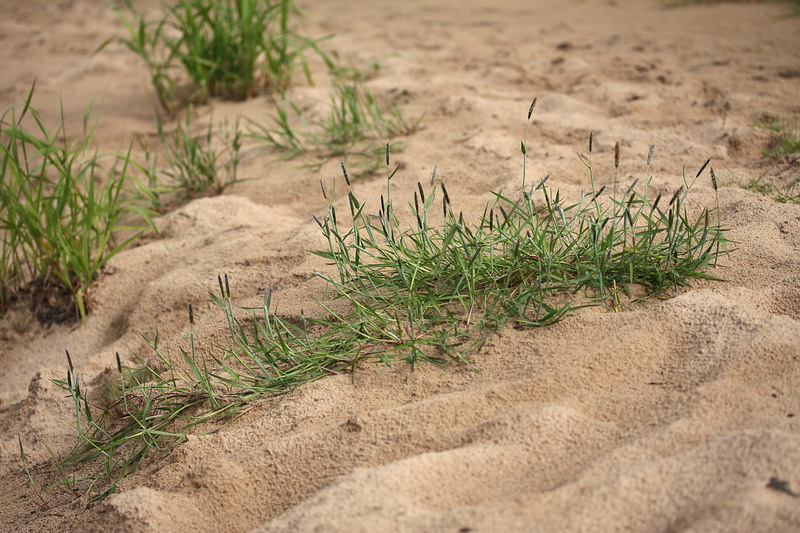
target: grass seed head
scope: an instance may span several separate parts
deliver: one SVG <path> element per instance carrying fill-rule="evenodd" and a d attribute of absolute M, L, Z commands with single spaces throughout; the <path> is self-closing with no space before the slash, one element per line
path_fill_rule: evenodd
<path fill-rule="evenodd" d="M 589 133 L 588 148 L 589 153 L 592 153 L 593 147 L 594 132 L 593 131 Z"/>
<path fill-rule="evenodd" d="M 385 148 L 385 157 L 386 165 L 388 166 L 390 163 L 390 147 L 389 143 L 386 143 Z"/>
<path fill-rule="evenodd" d="M 655 145 L 651 144 L 648 152 L 646 164 L 649 167 L 651 163 L 653 155 L 654 155 Z"/>
<path fill-rule="evenodd" d="M 710 170 L 710 174 L 712 182 L 712 186 L 715 191 L 719 190 L 718 189 L 718 183 L 716 175 L 714 170 L 713 167 Z"/>
<path fill-rule="evenodd" d="M 421 201 L 424 205 L 426 201 L 424 193 L 423 188 L 420 182 L 418 182 L 418 189 L 420 196 Z"/>
<path fill-rule="evenodd" d="M 436 179 L 438 171 L 438 164 L 435 164 L 434 167 L 431 178 L 431 186 L 434 186 Z"/>
<path fill-rule="evenodd" d="M 350 186 L 350 181 L 346 166 L 345 161 L 341 161 L 341 167 L 344 178 L 348 186 Z"/>
<path fill-rule="evenodd" d="M 188 306 L 188 310 L 190 325 L 194 325 L 193 305 L 191 304 L 193 303 L 189 303 Z"/>
<path fill-rule="evenodd" d="M 673 203 L 677 200 L 679 196 L 682 192 L 685 186 L 681 185 L 675 192 L 672 197 L 668 205 L 668 206 L 672 206 Z"/>
<path fill-rule="evenodd" d="M 116 352 L 115 354 L 116 362 L 118 370 L 119 373 L 122 374 L 122 367 L 119 352 Z"/>
<path fill-rule="evenodd" d="M 698 178 L 709 164 L 711 159 L 710 158 L 706 160 L 698 171 L 695 177 L 696 178 Z"/>
<path fill-rule="evenodd" d="M 74 369 L 70 354 L 68 350 L 66 349 L 65 348 L 65 352 L 68 364 L 68 367 L 70 371 L 73 371 Z"/>
<path fill-rule="evenodd" d="M 218 274 L 218 282 L 220 290 L 221 297 L 223 298 L 225 297 L 225 293 L 221 275 Z"/>
<path fill-rule="evenodd" d="M 322 179 L 320 179 L 320 185 L 323 196 L 325 200 L 329 199 L 327 198 L 326 189 L 324 183 Z"/>
<path fill-rule="evenodd" d="M 529 107 L 527 117 L 529 121 L 531 117 L 537 102 L 538 97 L 535 97 Z"/>
<path fill-rule="evenodd" d="M 639 178 L 636 178 L 630 185 L 627 190 L 626 193 L 626 195 L 632 192 L 639 180 Z"/>
<path fill-rule="evenodd" d="M 543 187 L 550 177 L 550 174 L 548 173 L 542 178 L 538 184 L 534 189 L 534 191 L 539 189 Z"/>
<path fill-rule="evenodd" d="M 231 295 L 229 287 L 229 282 L 228 275 L 226 272 L 224 275 L 225 291 L 227 298 L 231 298 Z"/>
<path fill-rule="evenodd" d="M 445 203 L 449 205 L 450 204 L 450 200 L 449 195 L 445 186 L 444 182 L 441 182 L 441 188 L 443 192 L 444 197 L 443 199 Z"/>
<path fill-rule="evenodd" d="M 614 164 L 615 168 L 619 168 L 620 158 L 620 144 L 618 140 L 615 145 L 614 156 Z"/>

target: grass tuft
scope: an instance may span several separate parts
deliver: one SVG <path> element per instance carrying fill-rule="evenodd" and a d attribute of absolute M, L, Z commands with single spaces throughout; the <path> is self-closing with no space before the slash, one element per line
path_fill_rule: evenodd
<path fill-rule="evenodd" d="M 302 70 L 307 79 L 311 80 L 306 54 L 311 51 L 333 68 L 332 60 L 317 46 L 320 41 L 308 38 L 294 30 L 292 20 L 302 13 L 292 0 L 178 0 L 167 7 L 161 18 L 151 20 L 125 0 L 123 9 L 114 8 L 127 31 L 127 36 L 107 41 L 99 47 L 98 51 L 116 40 L 144 60 L 159 102 L 168 112 L 187 103 L 203 103 L 212 97 L 239 100 L 264 92 L 287 88 L 297 70 Z"/>
<path fill-rule="evenodd" d="M 91 287 L 106 263 L 145 229 L 144 225 L 124 225 L 125 219 L 134 214 L 149 223 L 150 213 L 127 198 L 125 186 L 136 182 L 134 175 L 136 169 L 129 154 L 101 154 L 92 145 L 92 130 L 87 128 L 92 106 L 85 112 L 83 137 L 76 141 L 70 140 L 65 127 L 63 109 L 59 126 L 53 133 L 31 105 L 35 84 L 22 106 L 8 108 L 0 118 L 0 172 L 4 185 L 0 190 L 0 237 L 2 244 L 0 255 L 0 308 L 25 287 L 35 293 L 37 313 L 48 321 L 64 321 L 77 314 L 84 320 L 92 307 Z"/>
<path fill-rule="evenodd" d="M 410 135 L 416 131 L 422 118 L 409 122 L 398 106 L 383 106 L 363 82 L 339 79 L 330 93 L 328 113 L 323 119 L 313 120 L 306 119 L 298 107 L 285 95 L 276 104 L 276 116 L 272 118 L 270 127 L 253 122 L 251 132 L 252 137 L 264 143 L 270 148 L 282 153 L 288 158 L 307 153 L 316 157 L 319 162 L 310 164 L 313 168 L 319 168 L 330 158 L 347 159 L 355 169 L 354 175 L 370 174 L 379 170 L 385 157 L 383 145 L 376 145 L 376 141 Z"/>

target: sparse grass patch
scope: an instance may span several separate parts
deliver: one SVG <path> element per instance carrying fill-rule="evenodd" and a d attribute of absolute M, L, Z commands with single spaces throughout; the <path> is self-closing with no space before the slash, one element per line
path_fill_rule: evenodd
<path fill-rule="evenodd" d="M 286 95 L 276 103 L 276 116 L 271 119 L 271 124 L 267 126 L 252 122 L 251 136 L 288 158 L 307 153 L 316 158 L 317 162 L 308 164 L 318 169 L 326 160 L 333 158 L 349 160 L 355 176 L 373 173 L 381 167 L 384 150 L 382 145 L 385 140 L 415 133 L 421 119 L 411 121 L 406 119 L 401 109 L 395 105 L 382 105 L 365 84 L 357 78 L 338 79 L 330 93 L 328 112 L 321 120 L 307 120 L 298 107 Z"/>
<path fill-rule="evenodd" d="M 259 93 L 287 87 L 296 71 L 301 70 L 311 80 L 306 54 L 312 51 L 332 67 L 331 59 L 317 46 L 319 41 L 303 36 L 294 29 L 292 20 L 302 13 L 292 0 L 179 0 L 169 4 L 161 18 L 150 20 L 132 6 L 130 0 L 124 0 L 122 9 L 114 7 L 129 36 L 115 39 L 143 59 L 147 66 L 156 95 L 161 105 L 168 110 L 190 103 L 202 103 L 213 96 L 236 100 L 245 99 Z M 108 41 L 101 45 L 100 50 L 107 45 Z"/>
<path fill-rule="evenodd" d="M 799 153 L 800 151 L 800 140 L 798 122 L 797 120 L 782 119 L 775 117 L 768 116 L 762 119 L 754 121 L 754 126 L 769 130 L 772 134 L 767 151 L 764 152 L 764 156 L 776 160 Z"/>
<path fill-rule="evenodd" d="M 754 178 L 752 178 L 743 186 L 745 189 L 760 193 L 771 198 L 780 203 L 789 203 L 800 204 L 800 181 L 795 182 L 785 187 L 780 187 L 764 181 L 764 175 Z"/>
<path fill-rule="evenodd" d="M 37 314 L 47 321 L 63 321 L 78 314 L 84 321 L 92 306 L 91 286 L 106 263 L 145 229 L 144 225 L 125 225 L 124 220 L 131 215 L 137 215 L 149 223 L 149 212 L 127 199 L 124 187 L 135 182 L 133 165 L 129 154 L 100 154 L 92 145 L 92 130 L 87 128 L 92 111 L 90 107 L 84 116 L 84 133 L 79 140 L 68 139 L 62 111 L 61 123 L 53 133 L 30 104 L 35 90 L 32 86 L 24 105 L 6 110 L 0 119 L 0 173 L 4 182 L 0 192 L 0 236 L 2 243 L 0 254 L 0 307 L 4 306 L 14 294 L 24 287 L 37 287 Z M 32 121 L 33 127 L 22 125 L 25 120 Z M 126 236 L 118 240 L 123 230 Z"/>
<path fill-rule="evenodd" d="M 325 217 L 316 220 L 327 245 L 313 253 L 328 260 L 334 271 L 314 273 L 328 288 L 326 298 L 319 301 L 323 318 L 287 317 L 279 314 L 270 288 L 257 308 L 235 309 L 227 276 L 219 278 L 219 293 L 210 297 L 223 310 L 231 340 L 218 354 L 200 354 L 195 348 L 193 308 L 189 306 L 189 335 L 175 359 L 159 348 L 157 337 L 150 345 L 154 356 L 146 359 L 137 355 L 137 368 L 123 368 L 117 356 L 119 383 L 116 395 L 104 402 L 92 401 L 84 391 L 68 356 L 67 381 L 56 383 L 67 390 L 75 406 L 78 444 L 65 463 L 72 468 L 88 467 L 79 481 L 87 498 L 99 499 L 116 490 L 117 482 L 154 454 L 163 454 L 184 440 L 188 432 L 199 425 L 207 429 L 246 409 L 248 402 L 265 395 L 282 394 L 302 384 L 333 373 L 356 372 L 359 362 L 371 361 L 383 363 L 462 362 L 493 333 L 510 324 L 518 328 L 551 325 L 568 312 L 587 305 L 602 305 L 617 312 L 633 299 L 636 286 L 645 297 L 665 294 L 698 278 L 719 279 L 707 270 L 730 251 L 718 208 L 689 211 L 685 203 L 694 181 L 686 182 L 671 194 L 649 198 L 651 146 L 643 178 L 629 183 L 619 197 L 595 186 L 590 135 L 588 155 L 585 159 L 592 190 L 569 202 L 548 185 L 548 176 L 528 185 L 524 169 L 521 192 L 497 193 L 481 214 L 464 214 L 434 169 L 429 182 L 417 184 L 405 218 L 397 213 L 392 182 L 400 166 L 392 167 L 388 144 L 383 153 L 387 173 L 386 192 L 378 199 L 366 200 L 357 196 L 344 162 L 346 208 L 337 213 L 334 193 L 321 182 L 322 194 L 328 203 Z M 526 169 L 527 139 L 520 145 Z M 695 175 L 695 181 L 709 165 L 708 160 Z M 718 189 L 715 174 L 711 172 L 714 191 Z"/>
<path fill-rule="evenodd" d="M 165 133 L 162 125 L 159 121 L 159 135 L 165 151 L 166 166 L 162 171 L 167 180 L 165 184 L 166 191 L 176 193 L 183 201 L 207 195 L 219 195 L 228 187 L 243 180 L 238 177 L 238 167 L 241 159 L 242 135 L 237 118 L 233 125 L 224 124 L 215 131 L 212 120 L 203 134 L 192 134 L 191 110 L 188 110 L 183 122 L 178 122 L 176 130 L 169 135 Z"/>

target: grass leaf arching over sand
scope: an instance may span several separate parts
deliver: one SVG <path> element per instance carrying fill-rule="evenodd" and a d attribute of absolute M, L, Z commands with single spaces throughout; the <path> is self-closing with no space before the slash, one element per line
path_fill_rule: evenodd
<path fill-rule="evenodd" d="M 230 331 L 230 343 L 217 354 L 200 354 L 195 348 L 193 308 L 189 306 L 190 332 L 177 358 L 160 349 L 157 336 L 151 343 L 153 357 L 135 356 L 140 366 L 123 368 L 118 359 L 119 382 L 111 396 L 100 401 L 86 396 L 71 364 L 65 381 L 56 382 L 73 398 L 79 442 L 64 464 L 78 472 L 70 481 L 78 481 L 87 497 L 100 498 L 114 491 L 119 480 L 142 464 L 153 452 L 164 453 L 186 439 L 188 431 L 213 431 L 223 419 L 245 410 L 249 402 L 261 396 L 279 394 L 332 373 L 354 372 L 362 361 L 419 363 L 453 361 L 462 362 L 492 334 L 507 325 L 522 328 L 552 324 L 570 311 L 590 304 L 618 310 L 631 300 L 636 286 L 648 297 L 687 285 L 693 278 L 719 279 L 707 270 L 729 251 L 718 207 L 692 215 L 685 202 L 693 184 L 687 182 L 671 194 L 649 198 L 651 147 L 644 176 L 619 189 L 620 196 L 595 186 L 591 135 L 588 156 L 583 159 L 590 173 L 591 189 L 570 202 L 549 186 L 547 176 L 528 185 L 524 169 L 522 190 L 516 194 L 495 192 L 493 201 L 477 216 L 456 211 L 456 198 L 437 177 L 437 171 L 412 194 L 407 218 L 398 213 L 391 184 L 400 166 L 392 166 L 388 144 L 385 150 L 386 192 L 380 199 L 364 200 L 353 190 L 345 163 L 341 163 L 346 186 L 346 212 L 337 212 L 333 196 L 322 183 L 322 193 L 328 203 L 325 217 L 317 220 L 326 248 L 313 252 L 331 262 L 332 272 L 316 272 L 333 297 L 320 302 L 322 318 L 280 316 L 270 289 L 259 308 L 235 309 L 227 276 L 219 278 L 219 293 L 210 297 L 223 311 Z M 523 163 L 528 156 L 527 138 L 521 144 Z M 708 165 L 708 160 L 694 178 L 698 179 Z"/>

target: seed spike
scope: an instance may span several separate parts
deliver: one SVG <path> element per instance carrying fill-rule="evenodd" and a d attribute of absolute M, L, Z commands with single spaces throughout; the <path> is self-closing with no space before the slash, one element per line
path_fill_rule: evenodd
<path fill-rule="evenodd" d="M 703 164 L 697 173 L 695 177 L 695 179 L 698 178 L 709 164 L 711 160 L 711 158 L 708 158 Z"/>
<path fill-rule="evenodd" d="M 436 179 L 438 171 L 438 164 L 435 164 L 434 167 L 431 178 L 431 186 L 434 186 Z"/>
<path fill-rule="evenodd" d="M 712 186 L 715 191 L 719 190 L 718 189 L 718 183 L 716 175 L 714 170 L 711 166 L 710 173 L 710 174 L 712 182 Z"/>
<path fill-rule="evenodd" d="M 672 206 L 672 204 L 676 201 L 683 190 L 684 186 L 682 184 L 675 192 L 673 196 L 668 205 L 668 206 Z"/>
<path fill-rule="evenodd" d="M 529 107 L 527 117 L 529 121 L 531 117 L 537 102 L 538 97 L 535 97 Z"/>
<path fill-rule="evenodd" d="M 618 140 L 615 145 L 614 158 L 614 164 L 615 168 L 619 168 L 620 158 L 620 144 Z"/>
<path fill-rule="evenodd" d="M 345 161 L 341 161 L 341 167 L 343 174 L 345 180 L 348 186 L 350 186 L 350 181 L 346 166 Z"/>
<path fill-rule="evenodd" d="M 189 320 L 191 325 L 194 325 L 193 307 L 192 303 L 190 303 L 188 304 L 188 308 Z"/>
<path fill-rule="evenodd" d="M 655 201 L 653 205 L 653 209 L 654 211 L 657 207 L 661 199 L 662 195 L 660 192 L 657 196 Z"/>
<path fill-rule="evenodd" d="M 418 195 L 416 191 L 415 191 L 413 197 L 414 195 L 414 200 L 415 212 L 419 217 L 419 210 Z"/>
<path fill-rule="evenodd" d="M 67 380 L 68 388 L 71 390 L 73 390 L 72 381 L 72 372 L 69 370 L 68 369 L 67 376 Z"/>
<path fill-rule="evenodd" d="M 539 183 L 534 189 L 534 191 L 535 191 L 543 187 L 550 177 L 550 175 L 549 173 L 545 175 Z"/>
<path fill-rule="evenodd" d="M 119 352 L 116 352 L 115 355 L 118 371 L 121 375 L 122 373 L 122 367 Z"/>
<path fill-rule="evenodd" d="M 66 348 L 65 350 L 66 356 L 68 363 L 68 367 L 70 371 L 73 371 L 74 369 L 70 354 L 68 350 Z"/>
<path fill-rule="evenodd" d="M 443 192 L 444 198 L 445 203 L 449 205 L 451 203 L 450 200 L 449 195 L 445 186 L 444 182 L 441 182 L 441 188 Z"/>
<path fill-rule="evenodd" d="M 268 312 L 271 305 L 271 300 L 273 292 L 273 288 L 268 288 L 265 292 L 264 298 L 265 304 L 265 310 Z"/>
<path fill-rule="evenodd" d="M 590 201 L 594 201 L 602 194 L 606 187 L 604 184 L 598 191 L 597 191 Z"/>
<path fill-rule="evenodd" d="M 228 274 L 226 273 L 224 274 L 225 290 L 228 299 L 230 299 L 231 295 L 229 287 L 229 283 Z"/>
<path fill-rule="evenodd" d="M 385 157 L 386 165 L 389 166 L 390 162 L 390 147 L 389 143 L 386 143 L 385 148 Z"/>
<path fill-rule="evenodd" d="M 649 167 L 651 163 L 655 148 L 655 144 L 651 144 L 649 148 L 646 165 Z"/>
<path fill-rule="evenodd" d="M 639 178 L 636 178 L 630 185 L 627 190 L 626 193 L 626 195 L 632 192 L 639 180 Z"/>
<path fill-rule="evenodd" d="M 489 229 L 491 233 L 493 231 L 494 219 L 494 213 L 493 208 L 491 208 L 489 214 Z"/>
<path fill-rule="evenodd" d="M 328 198 L 326 193 L 326 189 L 324 183 L 322 179 L 319 180 L 319 181 L 322 193 L 325 200 L 329 199 Z"/>
<path fill-rule="evenodd" d="M 225 293 L 221 275 L 218 274 L 218 282 L 220 290 L 221 296 L 223 298 L 225 297 Z"/>
<path fill-rule="evenodd" d="M 593 143 L 594 135 L 594 131 L 591 131 L 589 135 L 588 148 L 589 153 L 591 154 L 593 149 Z"/>
<path fill-rule="evenodd" d="M 418 182 L 418 189 L 420 194 L 420 198 L 422 203 L 425 204 L 425 200 L 426 201 L 424 193 L 423 188 L 420 182 Z"/>

